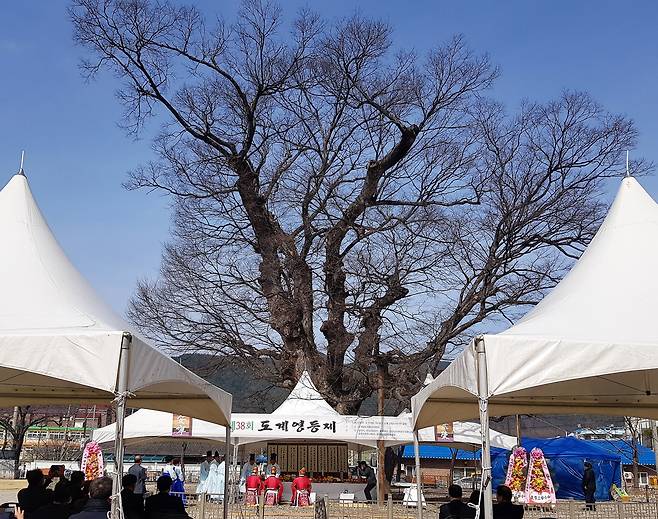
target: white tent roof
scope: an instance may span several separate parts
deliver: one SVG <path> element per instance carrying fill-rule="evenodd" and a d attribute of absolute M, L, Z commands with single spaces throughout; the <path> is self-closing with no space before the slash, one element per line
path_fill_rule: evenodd
<path fill-rule="evenodd" d="M 225 443 L 225 427 L 199 419 L 192 419 L 191 436 L 178 436 L 174 434 L 174 414 L 150 409 L 141 409 L 124 418 L 124 444 L 127 446 L 139 444 L 149 440 L 171 440 L 176 443 L 185 442 L 191 438 L 197 440 L 205 440 Z M 114 443 L 116 436 L 116 428 L 114 423 L 94 430 L 92 439 L 100 444 Z"/>
<path fill-rule="evenodd" d="M 305 415 L 318 416 L 338 416 L 339 414 L 321 395 L 314 384 L 308 372 L 304 371 L 296 385 L 292 391 L 282 404 L 278 408 L 272 412 L 272 415 L 278 416 L 287 415 L 296 415 L 302 417 Z"/>
<path fill-rule="evenodd" d="M 116 389 L 122 336 L 132 329 L 106 305 L 71 263 L 51 232 L 33 197 L 25 176 L 17 173 L 0 192 L 0 319 L 0 406 L 31 404 L 107 403 L 113 399 Z M 152 347 L 133 333 L 130 351 L 128 390 L 132 393 L 128 405 L 184 413 L 221 423 L 230 421 L 231 395 L 201 379 Z M 121 258 L 122 243 L 116 243 L 117 261 Z"/>
<path fill-rule="evenodd" d="M 502 334 L 483 336 L 489 384 L 489 411 L 491 415 L 572 413 L 576 414 L 633 415 L 658 418 L 658 329 L 655 325 L 655 310 L 658 285 L 658 206 L 633 178 L 625 178 L 604 222 L 584 254 L 558 286 L 517 324 Z M 478 416 L 475 341 L 428 386 L 413 398 L 412 404 L 415 426 L 419 428 L 449 420 L 469 419 Z"/>
<path fill-rule="evenodd" d="M 411 443 L 413 439 L 410 419 L 412 415 L 362 417 L 338 415 L 337 433 L 323 432 L 318 435 L 311 433 L 281 432 L 273 437 L 267 432 L 259 432 L 257 425 L 262 417 L 270 417 L 274 415 L 243 414 L 235 413 L 231 416 L 234 424 L 246 423 L 255 425 L 251 428 L 232 431 L 232 443 L 241 444 L 281 440 L 302 441 L 313 439 L 320 441 L 341 441 L 375 447 L 377 439 L 385 440 L 387 446 Z M 186 437 L 176 436 L 173 432 L 174 415 L 164 412 L 142 409 L 125 418 L 124 438 L 126 446 L 140 444 L 147 440 L 160 439 L 169 439 L 174 442 L 187 441 Z M 453 426 L 454 436 L 450 441 L 437 442 L 445 446 L 464 449 L 479 448 L 481 443 L 480 424 L 467 422 L 455 422 Z M 190 439 L 220 442 L 225 441 L 225 431 L 224 427 L 193 418 Z M 101 444 L 109 444 L 115 441 L 115 425 L 111 424 L 93 431 L 93 440 Z M 491 429 L 492 446 L 510 450 L 516 443 L 515 438 Z M 420 431 L 419 437 L 420 442 L 436 442 L 436 438 L 434 428 L 428 428 Z"/>
<path fill-rule="evenodd" d="M 411 443 L 413 441 L 410 412 L 396 417 L 388 416 L 359 417 L 338 415 L 331 420 L 335 425 L 335 429 L 324 429 L 325 420 L 313 415 L 304 418 L 306 427 L 315 419 L 323 426 L 315 433 L 309 428 L 299 432 L 291 425 L 296 418 L 276 415 L 245 414 L 235 413 L 232 416 L 233 427 L 232 434 L 232 443 L 239 445 L 272 441 L 338 441 L 375 447 L 377 440 L 383 440 L 387 446 Z M 174 415 L 164 412 L 142 409 L 125 418 L 124 443 L 128 446 L 141 444 L 149 440 L 165 440 L 177 444 L 191 440 L 206 440 L 214 442 L 225 442 L 225 429 L 221 426 L 199 420 L 193 418 L 190 435 L 182 437 L 174 434 Z M 438 443 L 445 446 L 463 449 L 478 449 L 481 444 L 480 425 L 473 423 L 463 423 L 455 422 L 453 426 L 453 438 Z M 94 431 L 93 440 L 101 444 L 114 443 L 116 427 L 112 424 Z M 491 429 L 491 438 L 492 446 L 510 450 L 516 443 L 516 439 Z M 419 431 L 420 442 L 436 442 L 434 427 Z M 274 431 L 258 431 L 263 420 L 269 420 Z M 286 422 L 290 425 L 288 431 L 277 429 L 276 423 Z"/>

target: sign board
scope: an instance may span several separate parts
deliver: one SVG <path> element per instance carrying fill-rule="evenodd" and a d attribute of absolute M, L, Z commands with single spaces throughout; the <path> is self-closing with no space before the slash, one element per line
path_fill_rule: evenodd
<path fill-rule="evenodd" d="M 454 428 L 453 423 L 446 423 L 448 424 L 435 425 L 435 442 L 454 442 Z"/>
<path fill-rule="evenodd" d="M 172 414 L 172 436 L 179 437 L 192 437 L 192 419 L 193 418 L 178 414 Z"/>

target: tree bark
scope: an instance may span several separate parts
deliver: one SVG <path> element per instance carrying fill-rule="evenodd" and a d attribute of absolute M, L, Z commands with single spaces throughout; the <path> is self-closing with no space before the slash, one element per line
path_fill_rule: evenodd
<path fill-rule="evenodd" d="M 378 463 L 377 472 L 377 499 L 380 506 L 385 502 L 385 492 L 387 484 L 385 474 L 385 442 L 378 439 L 377 444 Z M 378 416 L 384 416 L 385 408 L 385 374 L 383 366 L 378 366 L 377 371 L 378 386 L 377 391 L 377 398 Z"/>

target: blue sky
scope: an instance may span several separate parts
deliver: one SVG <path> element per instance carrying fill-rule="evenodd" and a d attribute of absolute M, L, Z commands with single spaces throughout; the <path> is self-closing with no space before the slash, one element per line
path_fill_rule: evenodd
<path fill-rule="evenodd" d="M 114 96 L 117 85 L 111 76 L 86 84 L 76 67 L 83 50 L 73 45 L 66 10 L 68 2 L 57 0 L 31 0 L 22 2 L 0 1 L 0 184 L 4 184 L 17 169 L 21 149 L 27 149 L 26 170 L 37 199 L 56 234 L 72 260 L 116 310 L 122 313 L 138 279 L 157 274 L 162 243 L 167 239 L 169 223 L 168 201 L 155 193 L 125 191 L 121 186 L 128 170 L 151 157 L 149 135 L 155 128 L 148 128 L 141 141 L 129 136 L 117 125 L 122 110 Z M 357 10 L 364 15 L 382 18 L 394 26 L 397 44 L 420 51 L 460 32 L 475 50 L 489 53 L 502 72 L 493 94 L 513 108 L 524 98 L 543 100 L 556 96 L 564 88 L 588 90 L 609 109 L 632 117 L 642 133 L 638 153 L 658 163 L 658 38 L 654 35 L 658 17 L 658 3 L 652 1 L 618 2 L 599 0 L 411 1 L 371 0 L 355 1 L 341 0 L 307 2 L 292 0 L 281 2 L 289 16 L 299 7 L 307 4 L 330 17 L 345 16 Z M 234 17 L 239 2 L 217 0 L 195 2 L 206 13 Z M 652 195 L 658 195 L 658 182 L 654 177 L 641 180 Z M 610 196 L 616 190 L 615 181 L 610 181 Z"/>

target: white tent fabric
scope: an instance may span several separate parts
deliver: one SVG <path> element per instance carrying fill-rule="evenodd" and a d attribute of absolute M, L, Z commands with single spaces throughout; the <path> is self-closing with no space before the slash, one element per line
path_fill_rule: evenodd
<path fill-rule="evenodd" d="M 232 418 L 234 426 L 230 443 L 237 445 L 282 440 L 293 441 L 297 440 L 336 441 L 375 447 L 377 439 L 384 440 L 388 446 L 412 443 L 413 439 L 410 416 L 361 417 L 340 415 L 336 424 L 337 432 L 320 430 L 318 434 L 307 432 L 298 433 L 294 430 L 275 432 L 257 430 L 262 418 L 273 417 L 270 415 L 233 413 Z M 189 437 L 176 435 L 172 427 L 174 415 L 170 413 L 141 409 L 125 418 L 124 440 L 126 446 L 141 444 L 146 440 L 160 440 L 171 439 L 173 444 L 192 439 L 219 442 L 225 442 L 225 427 L 193 418 Z M 437 441 L 434 428 L 429 428 L 419 431 L 419 441 L 424 442 L 437 443 L 448 447 L 471 450 L 479 448 L 481 440 L 480 425 L 476 423 L 464 422 L 454 422 L 453 427 L 453 437 L 444 441 Z M 114 443 L 116 430 L 114 423 L 94 431 L 92 439 L 102 445 Z M 516 438 L 491 430 L 492 446 L 509 450 L 516 444 Z M 253 428 L 236 430 L 235 426 L 242 424 L 253 424 Z"/>
<path fill-rule="evenodd" d="M 302 417 L 305 415 L 318 416 L 340 416 L 321 395 L 314 384 L 308 372 L 304 371 L 296 385 L 290 394 L 278 408 L 272 412 L 272 415 L 278 416 L 289 415 L 296 415 Z"/>
<path fill-rule="evenodd" d="M 34 199 L 25 176 L 17 173 L 0 192 L 0 286 L 2 290 L 0 298 L 0 406 L 32 404 L 109 403 L 117 391 L 122 337 L 132 329 L 105 304 L 71 263 L 53 235 Z M 129 353 L 129 370 L 127 387 L 130 406 L 180 412 L 224 424 L 230 421 L 231 395 L 201 379 L 152 347 L 133 332 Z M 116 251 L 117 259 L 121 258 L 122 244 L 117 242 Z"/>
<path fill-rule="evenodd" d="M 231 444 L 238 445 L 280 440 L 294 440 L 337 441 L 375 447 L 377 440 L 383 440 L 387 446 L 411 443 L 413 439 L 410 413 L 404 413 L 398 416 L 379 416 L 365 417 L 340 415 L 323 399 L 313 384 L 306 371 L 294 389 L 284 402 L 272 414 L 233 413 L 232 419 Z M 175 433 L 174 414 L 142 409 L 125 418 L 124 440 L 128 446 L 143 442 L 147 439 L 170 439 L 175 443 L 181 442 L 181 437 Z M 479 448 L 481 440 L 479 423 L 457 423 L 453 424 L 453 435 L 447 440 L 438 442 L 449 447 L 467 449 Z M 187 439 L 218 441 L 225 442 L 225 428 L 202 420 L 193 419 Z M 116 429 L 112 424 L 94 431 L 93 440 L 101 444 L 114 443 Z M 516 439 L 496 431 L 491 431 L 492 446 L 509 449 L 516 444 Z M 419 432 L 420 442 L 437 442 L 435 428 L 431 427 Z M 314 412 L 310 414 L 305 413 L 305 404 Z M 287 414 L 281 413 L 282 408 L 291 412 Z M 316 409 L 323 409 L 326 413 L 320 414 Z"/>
<path fill-rule="evenodd" d="M 192 418 L 190 436 L 175 434 L 174 419 L 175 415 L 171 413 L 147 409 L 141 409 L 124 418 L 124 444 L 128 446 L 140 444 L 150 440 L 170 440 L 174 443 L 186 442 L 190 439 L 205 440 L 212 442 L 225 442 L 225 427 L 203 420 Z M 115 424 L 110 424 L 94 431 L 92 439 L 100 444 L 114 443 L 116 436 L 116 429 Z"/>
<path fill-rule="evenodd" d="M 478 416 L 477 342 L 485 349 L 488 386 L 489 415 L 570 413 L 576 414 L 629 415 L 658 419 L 658 329 L 655 325 L 655 307 L 658 288 L 658 206 L 633 177 L 624 179 L 615 200 L 594 239 L 569 273 L 538 305 L 513 327 L 501 334 L 484 336 L 473 341 L 451 365 L 412 399 L 413 427 L 420 428 L 451 420 L 471 419 Z"/>

